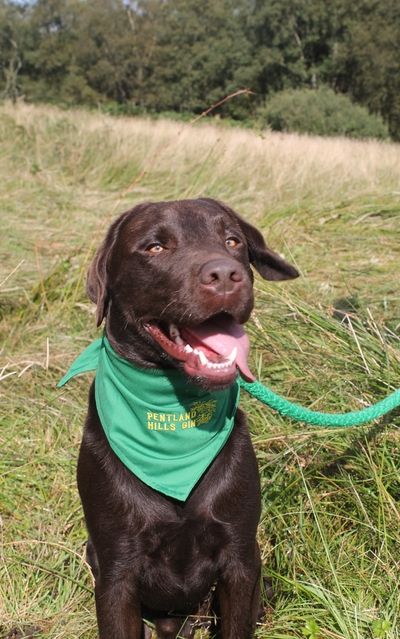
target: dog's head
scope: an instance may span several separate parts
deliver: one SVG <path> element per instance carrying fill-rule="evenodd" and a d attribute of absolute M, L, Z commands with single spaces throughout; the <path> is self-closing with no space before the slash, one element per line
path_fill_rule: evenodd
<path fill-rule="evenodd" d="M 245 378 L 253 379 L 247 365 L 248 341 L 241 325 L 247 321 L 253 307 L 253 266 L 263 278 L 270 280 L 292 279 L 299 275 L 296 269 L 267 247 L 260 232 L 224 204 L 211 199 L 177 201 L 141 204 L 121 215 L 111 226 L 90 267 L 87 284 L 88 296 L 97 304 L 97 325 L 106 317 L 107 334 L 114 348 L 122 355 L 143 366 L 180 367 L 196 382 L 208 387 L 221 388 L 233 383 L 238 367 Z"/>

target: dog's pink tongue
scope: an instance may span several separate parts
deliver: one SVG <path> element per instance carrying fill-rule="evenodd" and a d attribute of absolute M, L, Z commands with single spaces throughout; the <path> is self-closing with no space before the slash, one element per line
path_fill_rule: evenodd
<path fill-rule="evenodd" d="M 191 327 L 190 331 L 198 340 L 217 353 L 227 358 L 231 353 L 235 346 L 237 349 L 236 363 L 243 377 L 248 381 L 254 381 L 256 379 L 249 369 L 247 361 L 249 350 L 249 340 L 242 326 L 229 317 L 222 317 L 209 320 L 195 327 Z"/>

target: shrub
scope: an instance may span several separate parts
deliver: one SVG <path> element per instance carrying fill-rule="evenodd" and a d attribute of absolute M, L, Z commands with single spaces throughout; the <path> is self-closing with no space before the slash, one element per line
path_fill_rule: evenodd
<path fill-rule="evenodd" d="M 389 135 L 388 129 L 381 117 L 369 113 L 365 107 L 353 104 L 349 98 L 342 94 L 337 94 L 330 88 L 324 87 L 319 89 L 294 89 L 282 91 L 272 96 L 258 112 L 260 123 L 264 126 L 269 126 L 272 130 L 305 133 L 326 136 L 342 135 L 357 138 L 372 138 L 387 139 Z"/>

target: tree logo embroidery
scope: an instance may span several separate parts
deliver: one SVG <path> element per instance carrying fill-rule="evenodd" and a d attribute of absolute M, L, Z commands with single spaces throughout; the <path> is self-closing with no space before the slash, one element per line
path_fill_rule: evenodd
<path fill-rule="evenodd" d="M 197 425 L 208 423 L 212 418 L 216 410 L 217 400 L 209 400 L 205 402 L 197 402 L 191 406 L 191 413 L 194 417 Z"/>

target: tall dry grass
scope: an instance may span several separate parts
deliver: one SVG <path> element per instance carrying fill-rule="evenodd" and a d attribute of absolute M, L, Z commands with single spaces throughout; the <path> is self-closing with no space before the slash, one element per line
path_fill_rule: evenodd
<path fill-rule="evenodd" d="M 258 133 L 247 130 L 217 127 L 201 121 L 194 125 L 163 120 L 121 117 L 112 119 L 108 116 L 81 111 L 70 111 L 62 113 L 56 109 L 21 104 L 16 108 L 10 104 L 1 110 L 36 138 L 36 165 L 49 168 L 49 147 L 53 146 L 55 132 L 62 137 L 63 149 L 59 149 L 61 169 L 67 168 L 92 183 L 102 179 L 113 183 L 113 187 L 130 188 L 129 177 L 135 187 L 147 176 L 156 172 L 167 177 L 167 185 L 156 185 L 143 191 L 151 197 L 167 186 L 166 198 L 196 197 L 206 189 L 210 193 L 217 191 L 220 195 L 246 207 L 249 200 L 255 207 L 250 213 L 262 215 L 272 208 L 295 207 L 304 203 L 317 206 L 364 195 L 389 191 L 400 191 L 400 145 L 374 141 L 354 141 L 344 138 L 322 138 L 264 131 Z M 197 178 L 188 182 L 184 179 L 188 174 Z"/>

